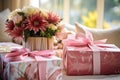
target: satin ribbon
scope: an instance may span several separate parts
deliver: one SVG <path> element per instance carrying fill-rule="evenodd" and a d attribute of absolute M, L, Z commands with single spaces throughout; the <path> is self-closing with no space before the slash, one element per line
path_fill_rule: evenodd
<path fill-rule="evenodd" d="M 32 57 L 37 59 L 36 56 L 43 57 L 49 57 L 54 55 L 55 54 L 53 50 L 44 50 L 40 51 L 33 51 L 28 53 L 28 56 Z"/>
<path fill-rule="evenodd" d="M 96 44 L 104 44 L 105 43 L 107 39 L 100 40 L 96 41 L 93 40 L 93 37 L 91 33 L 86 30 L 84 30 L 85 32 L 85 34 L 79 33 L 74 36 L 75 37 L 71 36 L 74 38 L 69 38 L 63 41 L 64 44 L 65 42 L 65 46 L 70 46 L 81 47 L 88 46 L 93 52 L 93 74 L 100 74 L 100 50 L 101 50 L 105 49 Z M 107 45 L 106 47 L 108 47 Z"/>
<path fill-rule="evenodd" d="M 40 62 L 38 62 L 38 65 L 39 69 L 38 67 L 39 75 L 39 80 L 46 80 L 46 73 L 47 67 L 47 63 L 45 59 L 46 58 L 53 58 L 51 57 L 55 54 L 53 50 L 45 50 L 41 51 L 35 51 L 29 52 L 28 56 L 29 54 L 29 56 L 34 58 L 39 61 L 40 59 Z M 42 60 L 42 61 L 41 62 L 41 60 Z"/>
<path fill-rule="evenodd" d="M 10 61 L 19 61 L 24 59 L 26 55 L 27 56 L 28 56 L 36 59 L 37 61 L 39 57 L 49 57 L 53 55 L 54 55 L 54 51 L 52 50 L 48 50 L 38 51 L 34 51 L 30 52 L 27 48 L 23 48 L 21 49 L 15 49 L 5 55 L 5 59 L 4 60 L 9 62 Z"/>
<path fill-rule="evenodd" d="M 27 57 L 27 55 L 29 51 L 29 50 L 25 48 L 20 48 L 22 49 L 15 49 L 10 52 L 6 54 L 4 60 L 8 62 L 11 61 L 17 61 L 22 60 L 26 55 Z"/>

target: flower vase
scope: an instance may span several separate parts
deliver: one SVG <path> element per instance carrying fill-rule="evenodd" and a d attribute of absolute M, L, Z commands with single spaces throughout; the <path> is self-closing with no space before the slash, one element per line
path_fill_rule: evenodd
<path fill-rule="evenodd" d="M 37 50 L 44 50 L 53 49 L 54 45 L 54 38 L 52 37 L 53 38 L 40 37 L 28 37 L 27 41 L 25 42 L 24 46 L 32 51 Z"/>

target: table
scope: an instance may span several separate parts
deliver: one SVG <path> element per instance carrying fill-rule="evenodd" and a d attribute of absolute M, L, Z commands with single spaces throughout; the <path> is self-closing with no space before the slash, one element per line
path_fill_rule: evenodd
<path fill-rule="evenodd" d="M 80 76 L 71 76 L 63 75 L 63 79 L 61 80 L 120 80 L 120 74 L 116 74 L 118 75 L 94 75 Z"/>

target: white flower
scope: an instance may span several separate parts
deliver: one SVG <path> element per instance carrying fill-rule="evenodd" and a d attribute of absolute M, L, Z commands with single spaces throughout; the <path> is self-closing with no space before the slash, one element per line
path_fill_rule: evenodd
<path fill-rule="evenodd" d="M 21 9 L 17 9 L 13 11 L 12 11 L 8 17 L 9 20 L 12 20 L 14 16 L 15 16 L 19 13 L 17 12 L 22 12 L 22 10 Z"/>
<path fill-rule="evenodd" d="M 48 11 L 44 9 L 40 9 L 40 15 L 46 17 L 47 19 L 48 15 L 47 13 Z"/>
<path fill-rule="evenodd" d="M 16 14 L 12 19 L 15 24 L 20 23 L 22 20 L 23 19 L 22 16 L 21 16 L 18 14 Z"/>
<path fill-rule="evenodd" d="M 27 16 L 35 14 L 40 12 L 40 9 L 32 6 L 26 6 L 28 7 L 24 7 L 22 10 L 25 14 Z"/>
<path fill-rule="evenodd" d="M 50 24 L 47 26 L 53 30 L 56 30 L 57 28 L 57 26 L 53 24 Z"/>

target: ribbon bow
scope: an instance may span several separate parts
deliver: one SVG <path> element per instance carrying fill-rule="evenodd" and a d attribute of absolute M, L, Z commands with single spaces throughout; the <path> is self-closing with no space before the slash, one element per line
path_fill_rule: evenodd
<path fill-rule="evenodd" d="M 53 50 L 44 50 L 40 51 L 33 51 L 28 53 L 28 56 L 35 58 L 37 60 L 38 60 L 44 57 L 44 58 L 47 57 L 47 58 L 53 56 L 55 54 Z"/>
<path fill-rule="evenodd" d="M 88 31 L 87 30 L 83 30 L 85 31 L 85 34 L 81 33 L 79 33 L 73 36 L 74 35 L 69 35 L 67 39 L 62 42 L 67 46 L 74 46 L 78 47 L 83 46 L 89 46 L 91 48 L 90 46 L 94 46 L 98 47 L 95 45 L 100 44 L 104 44 L 107 40 L 108 39 L 104 39 L 95 41 L 94 42 L 92 34 Z"/>
<path fill-rule="evenodd" d="M 19 49 L 15 49 L 5 55 L 5 61 L 18 61 L 23 60 L 25 56 L 28 56 L 36 59 L 36 56 L 43 57 L 49 57 L 53 55 L 54 53 L 54 51 L 52 50 L 48 50 L 38 51 L 34 51 L 30 52 L 30 50 L 26 48 L 23 48 Z"/>
<path fill-rule="evenodd" d="M 18 61 L 23 59 L 25 55 L 26 56 L 28 54 L 29 50 L 25 48 L 20 48 L 22 49 L 15 49 L 5 55 L 5 61 Z"/>

